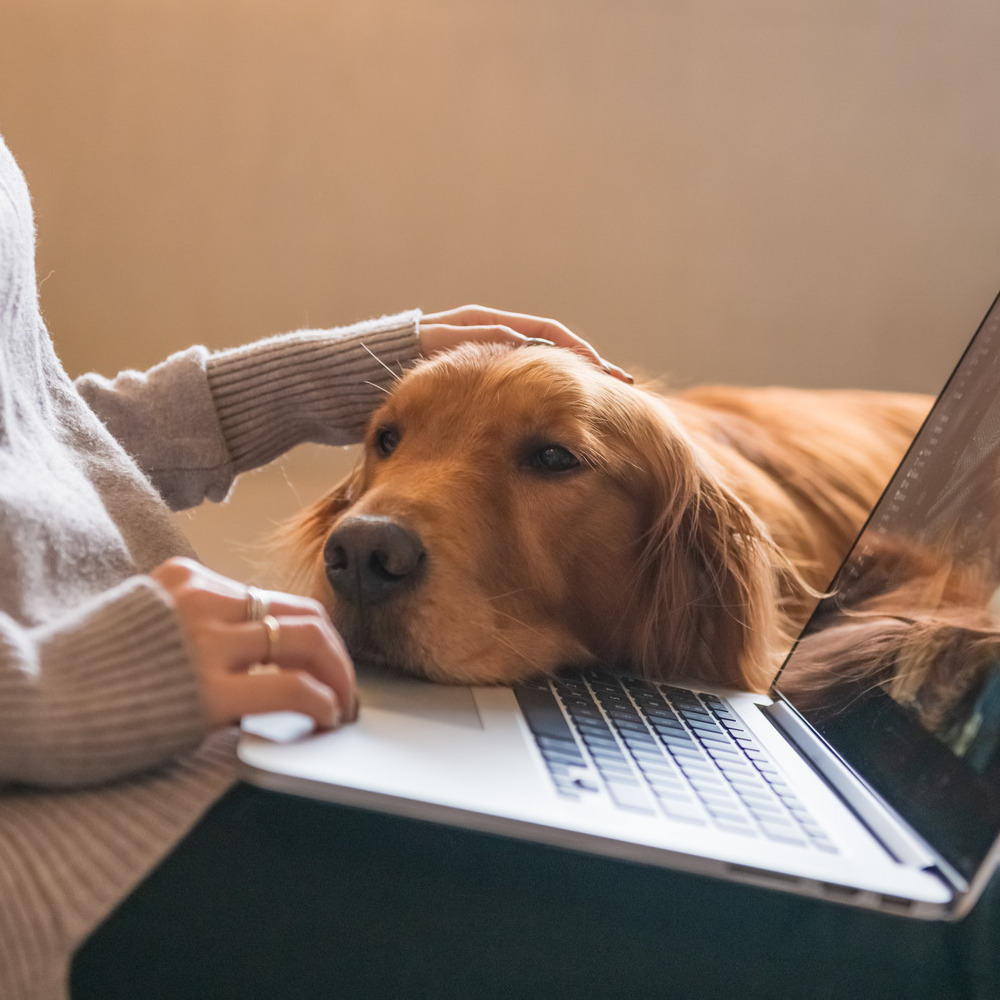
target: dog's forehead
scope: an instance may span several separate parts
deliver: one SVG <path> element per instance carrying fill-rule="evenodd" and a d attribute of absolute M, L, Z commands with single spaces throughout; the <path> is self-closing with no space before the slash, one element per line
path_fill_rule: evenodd
<path fill-rule="evenodd" d="M 511 423 L 581 417 L 593 408 L 593 381 L 600 373 L 587 362 L 562 349 L 550 348 L 524 348 L 516 350 L 476 346 L 457 350 L 433 358 L 417 366 L 396 384 L 386 408 L 399 419 L 412 412 L 422 420 L 450 423 L 457 432 L 463 426 L 457 422 L 473 416 L 480 422 L 504 421 Z"/>

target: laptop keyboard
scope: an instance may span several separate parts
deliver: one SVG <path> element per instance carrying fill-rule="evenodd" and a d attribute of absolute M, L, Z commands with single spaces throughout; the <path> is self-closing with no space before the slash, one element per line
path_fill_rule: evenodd
<path fill-rule="evenodd" d="M 605 792 L 618 808 L 652 816 L 662 815 L 677 821 L 834 853 L 838 850 L 792 790 L 753 735 L 719 697 L 602 671 L 589 671 L 578 675 L 535 680 L 516 685 L 513 690 L 559 794 L 579 801 Z"/>

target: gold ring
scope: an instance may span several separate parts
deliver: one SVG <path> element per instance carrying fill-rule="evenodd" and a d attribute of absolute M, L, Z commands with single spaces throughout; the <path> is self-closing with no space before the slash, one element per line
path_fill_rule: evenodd
<path fill-rule="evenodd" d="M 247 589 L 247 621 L 254 621 L 261 620 L 268 612 L 268 603 L 263 592 L 258 588 L 250 585 Z"/>
<path fill-rule="evenodd" d="M 267 641 L 267 647 L 266 654 L 260 663 L 267 665 L 275 663 L 280 654 L 280 626 L 278 620 L 273 616 L 268 614 L 261 617 L 261 622 L 265 629 Z"/>

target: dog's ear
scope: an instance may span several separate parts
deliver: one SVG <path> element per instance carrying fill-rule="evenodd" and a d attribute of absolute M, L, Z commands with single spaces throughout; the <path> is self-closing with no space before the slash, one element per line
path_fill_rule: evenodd
<path fill-rule="evenodd" d="M 283 575 L 283 586 L 295 592 L 303 592 L 307 589 L 310 575 L 321 554 L 332 525 L 338 516 L 351 505 L 361 492 L 364 467 L 360 464 L 331 490 L 317 501 L 301 510 L 291 519 L 277 529 L 271 540 L 271 546 L 280 556 L 280 560 L 286 569 Z"/>
<path fill-rule="evenodd" d="M 781 637 L 779 574 L 784 571 L 794 573 L 756 515 L 715 475 L 710 464 L 688 440 L 670 435 L 648 454 L 646 466 L 651 475 L 648 528 L 640 557 L 635 600 L 641 609 L 632 657 L 633 668 L 652 678 L 687 677 L 753 690 L 766 690 L 777 667 L 775 647 Z"/>

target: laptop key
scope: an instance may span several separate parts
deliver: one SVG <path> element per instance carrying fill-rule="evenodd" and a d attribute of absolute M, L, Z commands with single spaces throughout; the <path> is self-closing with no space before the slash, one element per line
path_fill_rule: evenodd
<path fill-rule="evenodd" d="M 652 815 L 655 811 L 650 802 L 646 793 L 641 787 L 637 781 L 633 784 L 624 782 L 618 779 L 608 782 L 608 790 L 614 802 L 623 808 Z"/>
<path fill-rule="evenodd" d="M 697 749 L 697 744 L 689 734 L 677 732 L 672 730 L 665 730 L 656 726 L 657 733 L 663 743 L 672 750 L 676 748 Z"/>
<path fill-rule="evenodd" d="M 692 729 L 694 731 L 700 735 L 702 733 L 716 733 L 722 736 L 728 740 L 724 735 L 724 731 L 720 725 L 710 718 L 707 714 L 703 717 L 688 713 L 684 713 L 685 720 Z"/>
<path fill-rule="evenodd" d="M 694 802 L 676 802 L 660 798 L 659 803 L 664 814 L 672 819 L 681 820 L 688 823 L 704 826 L 708 825 L 708 818 L 702 809 Z"/>
<path fill-rule="evenodd" d="M 514 688 L 515 697 L 529 727 L 536 736 L 547 736 L 575 740 L 570 727 L 557 700 L 550 690 L 519 685 Z"/>
<path fill-rule="evenodd" d="M 668 800 L 676 803 L 683 802 L 694 804 L 695 800 L 689 791 L 684 788 L 664 785 L 655 782 L 652 786 L 653 792 L 659 799 Z"/>
<path fill-rule="evenodd" d="M 536 742 L 541 750 L 549 749 L 562 750 L 571 749 L 575 750 L 578 747 L 576 741 L 571 735 L 564 738 L 559 738 L 548 736 L 536 736 Z"/>
<path fill-rule="evenodd" d="M 740 812 L 733 810 L 723 809 L 709 804 L 707 808 L 714 820 L 720 823 L 726 823 L 730 825 L 741 825 L 750 826 L 749 822 Z"/>
<path fill-rule="evenodd" d="M 756 837 L 758 833 L 752 824 L 743 822 L 731 822 L 717 817 L 713 817 L 715 826 L 722 831 L 729 833 L 737 833 L 745 836 Z"/>
<path fill-rule="evenodd" d="M 624 760 L 621 764 L 598 761 L 597 765 L 599 773 L 607 780 L 621 780 L 625 782 L 636 780 L 633 772 Z"/>
<path fill-rule="evenodd" d="M 617 743 L 606 738 L 584 736 L 584 742 L 587 748 L 592 755 L 621 759 L 625 756 Z"/>
<path fill-rule="evenodd" d="M 770 821 L 763 821 L 759 822 L 761 829 L 769 839 L 791 844 L 804 846 L 808 844 L 807 838 L 793 825 L 776 824 Z"/>
<path fill-rule="evenodd" d="M 575 747 L 565 750 L 541 748 L 542 757 L 549 763 L 558 763 L 577 766 L 585 766 L 586 762 L 582 754 Z"/>
<path fill-rule="evenodd" d="M 637 761 L 639 767 L 649 780 L 657 780 L 668 781 L 684 785 L 683 773 L 667 759 L 655 760 L 640 757 Z"/>

